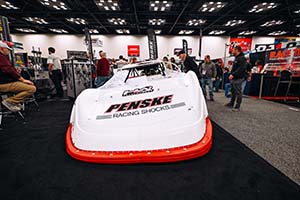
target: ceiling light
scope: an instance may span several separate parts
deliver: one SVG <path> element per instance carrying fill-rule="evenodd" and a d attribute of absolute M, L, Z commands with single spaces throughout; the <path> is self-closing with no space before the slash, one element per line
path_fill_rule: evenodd
<path fill-rule="evenodd" d="M 150 1 L 150 3 L 149 10 L 152 11 L 170 11 L 172 3 L 174 2 L 170 1 Z"/>
<path fill-rule="evenodd" d="M 225 33 L 227 31 L 219 30 L 214 30 L 210 32 L 209 31 L 209 35 L 220 35 Z"/>
<path fill-rule="evenodd" d="M 161 34 L 162 30 L 154 30 L 155 34 Z"/>
<path fill-rule="evenodd" d="M 31 29 L 25 28 L 16 28 L 15 30 L 26 33 L 36 33 L 36 31 Z"/>
<path fill-rule="evenodd" d="M 195 31 L 191 30 L 181 30 L 180 29 L 179 34 L 183 34 L 188 35 L 186 34 L 191 34 Z"/>
<path fill-rule="evenodd" d="M 287 33 L 286 31 L 274 31 L 276 32 L 272 32 L 267 35 L 274 36 L 283 35 Z"/>
<path fill-rule="evenodd" d="M 109 22 L 114 25 L 126 25 L 126 23 L 125 19 L 119 18 L 110 18 L 112 19 L 107 19 L 108 21 Z"/>
<path fill-rule="evenodd" d="M 157 26 L 165 24 L 166 20 L 164 19 L 149 19 L 149 23 L 148 21 L 149 25 L 159 25 Z"/>
<path fill-rule="evenodd" d="M 295 10 L 294 12 L 295 14 L 299 14 L 300 12 L 300 8 L 299 10 Z"/>
<path fill-rule="evenodd" d="M 191 26 L 198 26 L 203 24 L 206 23 L 206 20 L 198 19 L 191 19 L 193 20 L 189 20 L 186 25 Z"/>
<path fill-rule="evenodd" d="M 23 19 L 25 19 L 25 20 L 33 23 L 40 24 L 48 24 L 48 22 L 41 18 L 35 17 L 27 17 Z"/>
<path fill-rule="evenodd" d="M 113 11 L 118 11 L 122 10 L 120 8 L 119 1 L 117 0 L 94 0 L 96 5 L 97 5 L 100 10 Z"/>
<path fill-rule="evenodd" d="M 205 2 L 199 9 L 198 11 L 201 12 L 217 12 L 219 11 L 226 6 L 227 2 Z"/>
<path fill-rule="evenodd" d="M 87 24 L 86 20 L 79 18 L 66 18 L 66 20 L 72 23 L 80 25 L 84 25 Z"/>
<path fill-rule="evenodd" d="M 130 31 L 127 29 L 118 29 L 115 31 L 119 34 L 130 34 Z"/>
<path fill-rule="evenodd" d="M 279 21 L 273 20 L 272 21 L 268 21 L 261 25 L 263 27 L 268 27 L 273 26 L 280 25 L 284 23 L 284 21 L 278 20 Z"/>
<path fill-rule="evenodd" d="M 240 32 L 239 35 L 246 35 L 244 36 L 248 35 L 252 35 L 258 32 L 256 31 L 242 31 L 244 32 Z"/>
<path fill-rule="evenodd" d="M 228 21 L 225 25 L 224 23 L 224 26 L 232 26 L 230 27 L 235 26 L 242 24 L 243 24 L 246 22 L 242 20 L 232 20 Z"/>
<path fill-rule="evenodd" d="M 20 9 L 9 2 L 8 1 L 0 0 L 0 9 Z"/>
<path fill-rule="evenodd" d="M 300 24 L 299 24 L 295 26 L 298 28 L 300 28 Z"/>
<path fill-rule="evenodd" d="M 58 10 L 67 10 L 71 9 L 62 1 L 60 0 L 39 0 L 40 3 L 47 7 L 51 9 Z"/>
<path fill-rule="evenodd" d="M 257 13 L 265 11 L 276 8 L 279 4 L 275 3 L 262 3 L 255 5 L 253 8 L 248 11 L 248 12 L 253 13 L 251 12 L 255 12 Z"/>
<path fill-rule="evenodd" d="M 96 29 L 88 29 L 90 34 L 99 34 L 99 31 Z M 86 31 L 84 30 L 83 30 L 84 32 Z"/>
<path fill-rule="evenodd" d="M 55 33 L 67 33 L 69 32 L 63 29 L 48 29 L 51 31 Z"/>

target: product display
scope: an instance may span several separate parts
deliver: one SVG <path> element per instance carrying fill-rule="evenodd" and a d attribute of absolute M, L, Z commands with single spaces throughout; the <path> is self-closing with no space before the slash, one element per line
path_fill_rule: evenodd
<path fill-rule="evenodd" d="M 92 76 L 91 69 L 92 65 L 88 62 L 73 60 L 65 60 L 64 64 L 63 66 L 65 70 L 65 74 L 67 89 L 67 96 L 71 98 L 75 98 L 84 90 L 92 87 Z"/>
<path fill-rule="evenodd" d="M 259 73 L 253 73 L 251 82 L 248 83 L 249 91 L 248 95 L 268 100 L 296 100 L 300 99 L 300 47 L 292 46 L 292 48 L 288 48 L 280 49 L 269 51 L 264 52 L 265 59 L 263 63 L 266 63 L 263 68 Z M 255 54 L 250 56 L 255 57 Z"/>
<path fill-rule="evenodd" d="M 207 153 L 211 147 L 212 143 L 212 128 L 208 115 L 205 101 L 196 75 L 192 72 L 186 74 L 178 71 L 165 71 L 165 66 L 161 62 L 148 62 L 124 66 L 121 71 L 117 72 L 106 84 L 97 89 L 88 89 L 83 91 L 77 98 L 72 111 L 70 122 L 66 137 L 67 151 L 71 156 L 82 161 L 102 163 L 131 163 L 154 162 L 171 162 L 195 158 L 203 155 Z"/>

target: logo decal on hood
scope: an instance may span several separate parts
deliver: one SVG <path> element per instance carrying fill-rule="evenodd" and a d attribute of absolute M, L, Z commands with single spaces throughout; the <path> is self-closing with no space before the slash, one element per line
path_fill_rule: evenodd
<path fill-rule="evenodd" d="M 172 101 L 173 95 L 168 95 L 166 96 L 158 97 L 141 100 L 119 104 L 115 104 L 110 106 L 105 113 L 109 113 L 113 111 L 119 112 L 122 111 L 127 111 L 141 108 L 145 108 L 149 107 L 162 105 L 171 103 Z"/>
<path fill-rule="evenodd" d="M 125 90 L 122 95 L 123 97 L 128 96 L 130 96 L 140 94 L 149 93 L 154 91 L 154 90 L 153 86 L 146 86 L 142 88 L 137 88 L 133 90 Z"/>

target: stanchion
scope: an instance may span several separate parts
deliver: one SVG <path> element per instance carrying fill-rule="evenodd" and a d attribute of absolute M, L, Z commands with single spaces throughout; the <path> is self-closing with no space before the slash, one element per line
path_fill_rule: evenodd
<path fill-rule="evenodd" d="M 263 98 L 262 97 L 262 92 L 263 86 L 264 76 L 262 73 L 261 78 L 261 80 L 259 94 L 259 99 Z"/>

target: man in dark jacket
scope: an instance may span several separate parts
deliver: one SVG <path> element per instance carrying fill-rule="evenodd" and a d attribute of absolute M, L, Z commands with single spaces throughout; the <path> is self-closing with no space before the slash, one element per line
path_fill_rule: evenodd
<path fill-rule="evenodd" d="M 216 81 L 215 79 L 214 84 L 215 92 L 219 92 L 220 84 L 222 80 L 223 76 L 223 71 L 222 67 L 221 67 L 219 62 L 215 64 L 216 66 Z"/>
<path fill-rule="evenodd" d="M 231 90 L 232 94 L 231 101 L 225 105 L 234 109 L 231 110 L 236 112 L 240 110 L 240 106 L 242 102 L 242 82 L 244 81 L 246 69 L 246 60 L 244 55 L 240 46 L 235 46 L 237 47 L 234 47 L 232 52 L 235 57 L 235 59 L 229 78 L 231 81 Z M 236 104 L 234 107 L 235 102 L 236 100 Z"/>
<path fill-rule="evenodd" d="M 177 55 L 178 57 L 179 55 L 179 57 L 183 63 L 184 67 L 184 72 L 187 73 L 189 71 L 193 71 L 197 75 L 199 82 L 201 79 L 201 75 L 200 77 L 199 69 L 197 65 L 193 59 L 186 54 L 188 53 L 185 53 L 182 49 Z"/>
<path fill-rule="evenodd" d="M 0 41 L 0 92 L 5 93 L 15 93 L 16 95 L 8 98 L 2 101 L 2 104 L 11 111 L 13 112 L 17 112 L 21 110 L 21 106 L 20 103 L 24 102 L 24 100 L 32 95 L 33 95 L 36 90 L 36 88 L 32 82 L 21 77 L 20 75 L 12 65 L 9 60 L 8 56 L 10 53 L 11 48 L 9 48 L 7 44 L 3 42 Z"/>
<path fill-rule="evenodd" d="M 109 77 L 110 71 L 110 65 L 108 59 L 106 57 L 106 53 L 102 51 L 100 54 L 101 59 L 98 61 L 96 65 L 97 71 L 96 87 L 99 87 L 103 85 L 108 81 L 110 76 Z"/>

